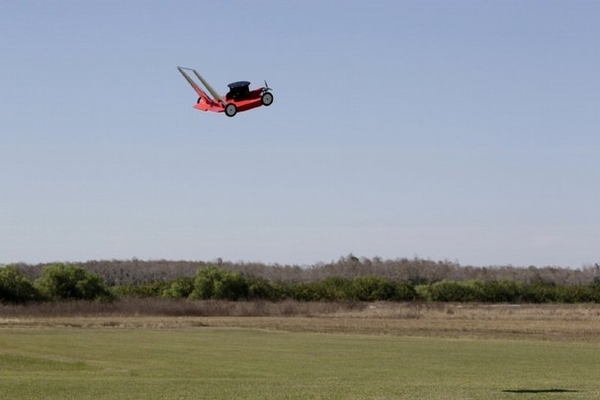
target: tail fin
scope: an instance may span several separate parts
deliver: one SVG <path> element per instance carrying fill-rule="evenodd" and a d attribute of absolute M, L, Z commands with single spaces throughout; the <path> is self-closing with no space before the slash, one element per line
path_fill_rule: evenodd
<path fill-rule="evenodd" d="M 220 103 L 224 106 L 226 105 L 219 95 L 200 75 L 196 70 L 192 70 L 193 72 L 196 76 L 207 89 L 212 96 L 213 96 L 214 100 Z"/>
<path fill-rule="evenodd" d="M 199 74 L 196 70 L 191 69 L 178 66 L 177 68 L 182 75 L 192 87 L 197 94 L 205 101 L 210 104 L 213 104 L 225 106 L 225 104 L 218 94 Z M 196 82 L 185 72 L 185 70 L 192 71 L 213 97 L 212 98 L 198 86 Z"/>

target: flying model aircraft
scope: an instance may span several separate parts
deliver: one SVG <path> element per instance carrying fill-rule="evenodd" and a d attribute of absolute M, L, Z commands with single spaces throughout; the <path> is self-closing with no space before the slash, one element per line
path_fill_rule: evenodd
<path fill-rule="evenodd" d="M 266 81 L 264 87 L 260 87 L 252 90 L 249 89 L 250 82 L 246 81 L 235 82 L 228 85 L 229 91 L 226 95 L 220 96 L 200 75 L 196 70 L 177 66 L 177 68 L 199 96 L 197 104 L 192 107 L 202 111 L 223 112 L 229 117 L 235 116 L 237 112 L 245 111 L 262 106 L 270 106 L 274 100 Z M 200 87 L 185 71 L 192 71 L 194 74 L 211 95 L 211 97 L 204 91 Z"/>

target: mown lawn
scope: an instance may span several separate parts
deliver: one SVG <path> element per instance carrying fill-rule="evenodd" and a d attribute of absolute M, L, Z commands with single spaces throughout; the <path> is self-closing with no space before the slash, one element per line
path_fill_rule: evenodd
<path fill-rule="evenodd" d="M 199 327 L 175 329 L 142 328 L 138 329 L 108 328 L 46 327 L 42 328 L 13 328 L 0 330 L 0 398 L 5 399 L 474 399 L 583 399 L 600 398 L 600 346 L 596 343 L 524 341 L 514 340 L 477 340 L 296 332 L 281 332 L 241 329 Z"/>

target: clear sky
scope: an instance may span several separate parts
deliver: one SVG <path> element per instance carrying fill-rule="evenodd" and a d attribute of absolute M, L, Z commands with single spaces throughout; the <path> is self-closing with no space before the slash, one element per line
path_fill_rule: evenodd
<path fill-rule="evenodd" d="M 448 259 L 466 265 L 562 266 L 576 268 L 600 261 L 600 2 L 583 0 L 423 1 L 49 1 L 7 0 L 0 9 L 0 263 L 131 259 L 224 260 L 306 265 L 334 260 L 350 253 L 364 257 Z M 275 104 L 231 117 L 192 109 L 197 97 L 175 68 L 179 65 L 196 68 L 221 93 L 231 81 L 248 80 L 258 87 L 266 79 L 274 91 Z"/>

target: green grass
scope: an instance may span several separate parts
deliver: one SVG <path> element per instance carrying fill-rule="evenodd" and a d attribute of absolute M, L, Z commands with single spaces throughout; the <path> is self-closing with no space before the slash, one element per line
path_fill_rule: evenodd
<path fill-rule="evenodd" d="M 600 347 L 595 343 L 470 340 L 274 332 L 253 330 L 197 327 L 181 329 L 89 329 L 73 328 L 7 329 L 0 331 L 0 399 L 342 399 L 587 399 L 600 397 Z"/>

